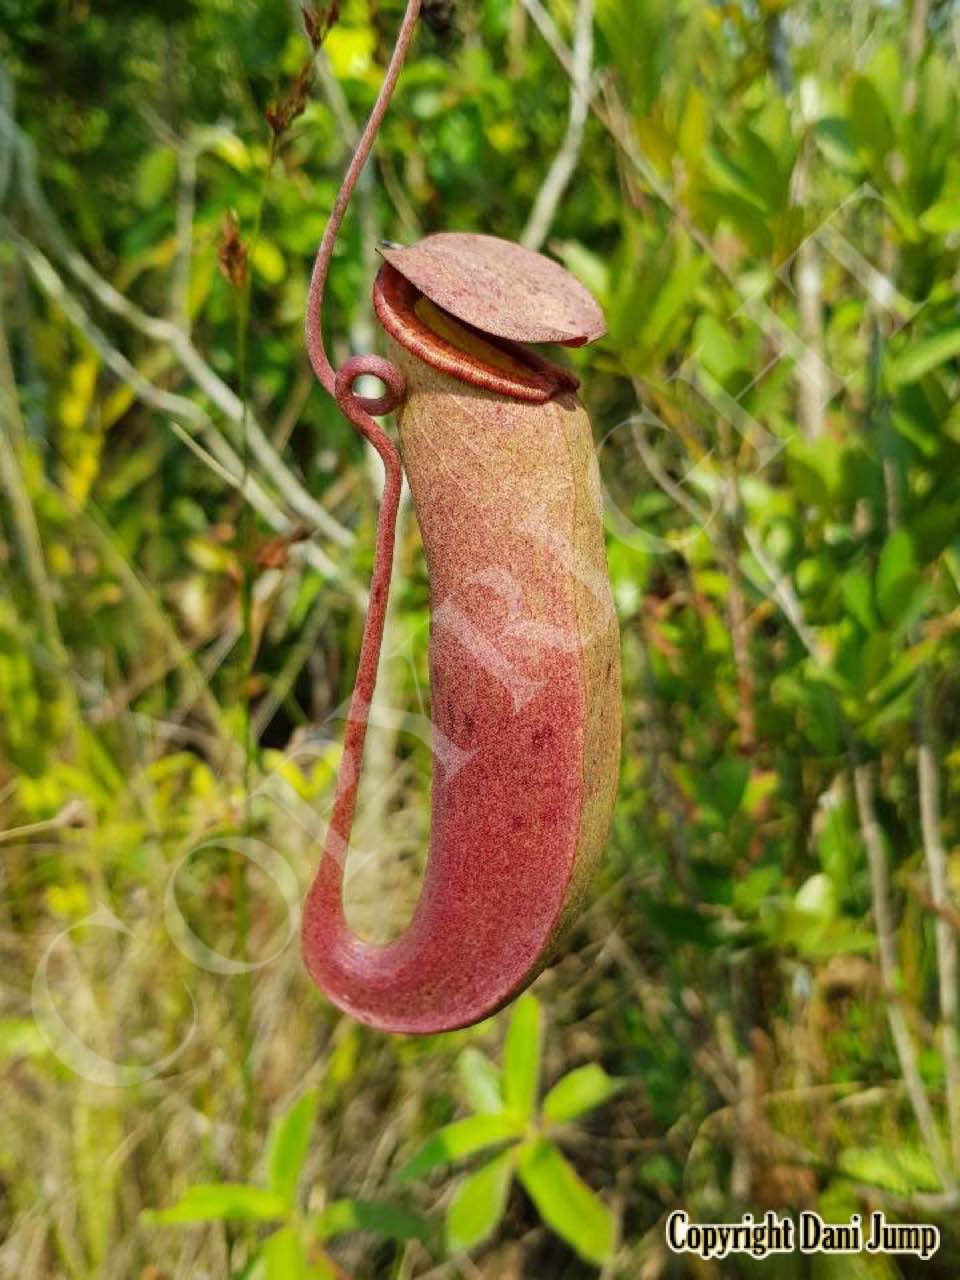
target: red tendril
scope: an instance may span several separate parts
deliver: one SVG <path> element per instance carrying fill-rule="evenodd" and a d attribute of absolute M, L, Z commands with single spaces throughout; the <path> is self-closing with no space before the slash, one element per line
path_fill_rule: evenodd
<path fill-rule="evenodd" d="M 341 881 L 345 851 L 354 813 L 369 706 L 372 701 L 384 628 L 403 469 L 397 448 L 371 415 L 386 415 L 401 403 L 406 392 L 403 376 L 391 362 L 372 354 L 352 357 L 335 373 L 325 353 L 322 331 L 322 305 L 333 248 L 357 179 L 368 157 L 392 95 L 411 40 L 422 0 L 409 0 L 385 78 L 336 199 L 318 251 L 310 283 L 305 323 L 307 351 L 315 374 L 348 419 L 378 452 L 384 466 L 385 480 L 378 519 L 369 603 L 344 739 L 343 756 L 321 867 Z M 377 398 L 362 397 L 352 390 L 357 378 L 369 374 L 383 382 L 386 392 Z"/>

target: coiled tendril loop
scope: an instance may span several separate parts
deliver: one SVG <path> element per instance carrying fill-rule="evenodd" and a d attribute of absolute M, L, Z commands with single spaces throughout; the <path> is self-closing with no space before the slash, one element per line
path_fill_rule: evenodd
<path fill-rule="evenodd" d="M 401 372 L 394 364 L 382 357 L 374 355 L 357 355 L 348 359 L 335 375 L 333 393 L 338 405 L 347 417 L 359 427 L 356 417 L 360 415 L 371 416 L 380 416 L 390 413 L 402 403 L 405 396 L 405 381 Z M 355 384 L 362 376 L 372 376 L 380 380 L 385 386 L 385 392 L 377 397 L 367 397 L 359 395 L 353 390 Z"/>

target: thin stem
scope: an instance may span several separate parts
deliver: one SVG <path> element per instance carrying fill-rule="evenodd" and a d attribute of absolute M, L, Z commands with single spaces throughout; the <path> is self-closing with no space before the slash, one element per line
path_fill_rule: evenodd
<path fill-rule="evenodd" d="M 593 0 L 580 0 L 577 7 L 571 73 L 568 125 L 564 139 L 552 162 L 539 191 L 520 242 L 528 248 L 539 250 L 548 235 L 560 202 L 571 180 L 579 159 L 590 107 L 593 54 Z"/>
<path fill-rule="evenodd" d="M 909 115 L 915 110 L 917 95 L 917 70 L 925 47 L 929 14 L 929 0 L 913 0 L 907 33 L 905 59 L 907 72 L 903 87 L 903 102 L 904 112 Z"/>
<path fill-rule="evenodd" d="M 897 985 L 898 966 L 894 923 L 890 902 L 889 873 L 883 835 L 875 814 L 872 765 L 860 760 L 853 767 L 854 786 L 861 831 L 867 850 L 874 918 L 877 934 L 880 968 L 888 1020 L 908 1096 L 920 1130 L 941 1184 L 945 1190 L 953 1190 L 955 1185 L 920 1072 L 915 1048 L 901 1005 Z"/>
<path fill-rule="evenodd" d="M 930 671 L 924 668 L 920 676 L 920 691 L 916 699 L 917 781 L 923 854 L 934 908 L 938 990 L 941 1018 L 940 1034 L 944 1067 L 950 1152 L 955 1171 L 960 1165 L 960 1055 L 958 1051 L 958 942 L 948 919 L 950 901 L 946 852 L 942 841 L 938 767 L 934 737 Z M 903 484 L 896 457 L 888 446 L 889 428 L 883 434 L 882 460 L 886 500 L 887 532 L 892 535 L 901 529 L 907 485 Z M 907 64 L 909 77 L 904 88 L 904 112 L 909 115 L 915 108 L 916 70 L 923 50 L 928 12 L 926 0 L 915 0 L 909 34 Z M 879 397 L 884 351 L 883 333 L 876 313 L 871 317 L 871 355 L 870 384 L 871 405 Z M 914 622 L 906 628 L 906 642 L 913 647 L 921 641 L 919 626 Z"/>
<path fill-rule="evenodd" d="M 9 110 L 4 108 L 4 94 L 10 78 L 0 61 L 0 142 L 5 142 L 14 150 L 19 180 L 18 191 L 55 254 L 77 281 L 89 290 L 98 303 L 150 339 L 168 345 L 199 388 L 222 415 L 239 429 L 246 412 L 249 446 L 264 474 L 270 478 L 278 493 L 298 517 L 342 547 L 353 545 L 353 534 L 333 518 L 323 505 L 308 493 L 271 444 L 258 420 L 197 350 L 188 334 L 170 320 L 148 314 L 118 291 L 70 243 L 46 199 L 37 178 L 35 152 L 32 144 L 17 126 Z"/>
<path fill-rule="evenodd" d="M 951 907 L 948 885 L 947 857 L 941 834 L 940 787 L 936 752 L 932 728 L 931 692 L 928 678 L 918 701 L 917 724 L 917 770 L 922 837 L 933 905 L 937 915 L 935 930 L 938 965 L 942 1049 L 944 1061 L 951 1152 L 955 1165 L 960 1166 L 960 1063 L 957 1040 L 958 1006 L 958 974 L 957 940 L 948 918 Z"/>
<path fill-rule="evenodd" d="M 403 378 L 393 364 L 374 356 L 355 356 L 336 374 L 325 353 L 322 331 L 322 304 L 333 248 L 351 196 L 372 147 L 400 73 L 420 10 L 420 0 L 409 0 L 384 81 L 337 196 L 319 248 L 310 283 L 306 320 L 306 345 L 317 379 L 334 398 L 348 419 L 380 455 L 384 468 L 384 485 L 377 525 L 369 607 L 365 621 L 357 670 L 344 737 L 343 756 L 319 874 L 335 888 L 342 919 L 341 889 L 346 849 L 355 810 L 367 722 L 375 687 L 385 624 L 398 511 L 402 488 L 402 466 L 397 448 L 371 415 L 388 413 L 404 398 Z M 354 381 L 366 373 L 381 379 L 388 390 L 378 399 L 362 398 L 353 392 Z"/>
<path fill-rule="evenodd" d="M 65 689 L 72 695 L 66 675 L 70 668 L 66 649 L 61 635 L 43 551 L 42 540 L 21 468 L 20 449 L 25 439 L 2 313 L 0 313 L 0 490 L 6 494 L 32 594 L 35 612 L 50 656 L 64 682 Z"/>
<path fill-rule="evenodd" d="M 176 228 L 177 252 L 173 270 L 170 319 L 188 337 L 191 329 L 190 305 L 190 285 L 193 245 L 193 230 L 196 200 L 197 162 L 197 149 L 191 138 L 177 145 L 178 187 L 176 206 Z"/>
<path fill-rule="evenodd" d="M 255 658 L 253 606 L 255 573 L 253 546 L 255 528 L 250 507 L 246 503 L 242 509 L 238 529 L 242 569 L 240 597 L 241 625 L 239 665 L 239 704 L 242 709 L 242 777 L 243 811 L 242 836 L 249 837 L 253 831 L 252 796 L 252 775 L 256 744 L 251 705 L 251 695 Z M 236 317 L 236 354 L 239 395 L 242 411 L 240 426 L 241 483 L 245 485 L 250 478 L 252 460 L 248 398 L 249 363 L 248 352 L 254 254 L 260 238 L 264 213 L 277 151 L 277 133 L 271 131 L 266 167 L 257 205 L 253 230 L 248 249 L 248 273 L 238 295 Z M 243 1092 L 242 1126 L 243 1142 L 243 1173 L 248 1172 L 254 1122 L 254 1086 L 253 1067 L 254 1039 L 252 1010 L 253 988 L 251 970 L 246 968 L 240 976 L 240 1025 L 243 1042 L 241 1069 Z M 250 921 L 250 904 L 246 857 L 239 851 L 231 854 L 231 879 L 241 960 L 246 964 L 249 951 Z"/>
<path fill-rule="evenodd" d="M 794 272 L 799 332 L 803 342 L 803 348 L 796 363 L 796 375 L 798 398 L 798 417 L 807 441 L 815 441 L 821 438 L 825 429 L 824 410 L 826 395 L 826 371 L 823 359 L 823 306 L 822 295 L 823 277 L 819 246 L 812 235 L 805 237 L 797 249 Z M 801 209 L 808 196 L 809 179 L 812 160 L 812 140 L 808 136 L 802 142 L 793 177 L 792 203 Z"/>
<path fill-rule="evenodd" d="M 573 58 L 550 14 L 539 0 L 522 0 L 523 7 L 527 11 L 556 58 L 571 79 L 574 77 Z"/>
<path fill-rule="evenodd" d="M 52 818 L 0 831 L 0 844 L 25 840 L 37 835 L 44 834 L 82 824 L 84 812 L 82 802 L 74 800 L 69 802 Z"/>
<path fill-rule="evenodd" d="M 243 481 L 241 459 L 204 410 L 191 399 L 155 386 L 109 340 L 76 297 L 70 291 L 45 255 L 4 220 L 0 218 L 0 228 L 22 255 L 37 285 L 100 354 L 106 366 L 146 404 L 169 417 L 178 419 L 204 435 L 214 456 L 231 484 L 236 487 L 277 533 L 287 536 L 293 528 L 292 522 L 253 475 Z M 366 603 L 365 591 L 346 577 L 342 569 L 313 541 L 292 547 L 292 553 L 302 558 L 328 580 L 341 582 L 359 604 Z"/>

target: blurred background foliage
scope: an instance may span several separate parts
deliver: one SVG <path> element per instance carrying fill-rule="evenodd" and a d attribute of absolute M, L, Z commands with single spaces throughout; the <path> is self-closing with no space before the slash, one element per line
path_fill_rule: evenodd
<path fill-rule="evenodd" d="M 514 1014 L 448 1037 L 387 1039 L 336 1014 L 304 978 L 291 914 L 315 864 L 359 642 L 380 472 L 308 372 L 301 331 L 309 268 L 358 128 L 373 101 L 401 14 L 399 0 L 348 0 L 315 56 L 298 5 L 277 0 L 0 0 L 0 933 L 5 981 L 0 1006 L 0 1271 L 23 1280 L 39 1277 L 564 1276 L 956 1276 L 960 1122 L 956 942 L 960 885 L 960 599 L 959 12 L 953 0 L 824 4 L 816 0 L 468 0 L 431 4 L 335 255 L 326 315 L 337 361 L 378 345 L 369 302 L 378 241 L 461 227 L 525 240 L 558 257 L 602 299 L 610 336 L 569 358 L 582 378 L 606 490 L 609 560 L 623 629 L 625 730 L 621 792 L 607 855 L 567 947 Z M 398 543 L 393 602 L 351 869 L 349 916 L 369 938 L 395 936 L 415 901 L 428 829 L 426 577 L 410 510 Z M 857 1210 L 938 1222 L 945 1236 L 936 1260 L 818 1256 L 698 1263 L 666 1252 L 663 1218 L 678 1206 L 702 1220 L 812 1208 L 841 1221 Z"/>

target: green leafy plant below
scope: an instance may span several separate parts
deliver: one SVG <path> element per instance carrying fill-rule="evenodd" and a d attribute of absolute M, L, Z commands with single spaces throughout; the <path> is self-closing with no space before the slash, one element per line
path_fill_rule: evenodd
<path fill-rule="evenodd" d="M 617 1235 L 615 1215 L 580 1177 L 551 1137 L 555 1130 L 609 1100 L 626 1083 L 610 1077 L 598 1064 L 589 1064 L 569 1072 L 548 1091 L 539 1106 L 543 1014 L 537 999 L 528 993 L 517 1002 L 505 1038 L 502 1072 L 478 1049 L 468 1047 L 459 1059 L 461 1078 L 473 1115 L 449 1124 L 434 1133 L 397 1176 L 408 1181 L 442 1165 L 460 1162 L 481 1151 L 500 1150 L 461 1181 L 445 1213 L 445 1244 L 451 1254 L 473 1249 L 491 1236 L 503 1217 L 513 1179 L 517 1177 L 546 1225 L 589 1262 L 602 1265 L 613 1252 Z"/>
<path fill-rule="evenodd" d="M 316 1215 L 301 1212 L 300 1185 L 318 1105 L 317 1089 L 306 1090 L 273 1128 L 267 1145 L 265 1185 L 225 1183 L 197 1184 L 188 1188 L 176 1204 L 165 1210 L 144 1212 L 140 1218 L 149 1225 L 164 1226 L 212 1222 L 233 1222 L 269 1225 L 275 1228 L 257 1248 L 253 1267 L 246 1272 L 264 1280 L 336 1280 L 343 1275 L 324 1251 L 324 1246 L 335 1237 L 357 1231 L 371 1231 L 400 1242 L 415 1239 L 425 1242 L 430 1238 L 430 1226 L 421 1216 L 389 1203 L 349 1199 L 334 1200 Z"/>

